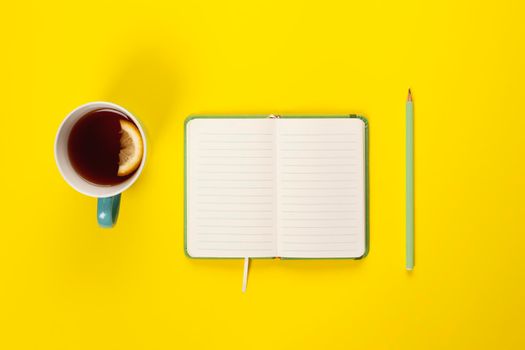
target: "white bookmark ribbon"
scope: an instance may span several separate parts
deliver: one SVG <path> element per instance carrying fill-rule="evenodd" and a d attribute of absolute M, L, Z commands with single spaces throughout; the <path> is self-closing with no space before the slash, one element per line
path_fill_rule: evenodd
<path fill-rule="evenodd" d="M 248 275 L 250 259 L 249 257 L 245 257 L 244 260 L 244 264 L 243 279 L 242 288 L 242 292 L 245 293 L 247 288 Z"/>

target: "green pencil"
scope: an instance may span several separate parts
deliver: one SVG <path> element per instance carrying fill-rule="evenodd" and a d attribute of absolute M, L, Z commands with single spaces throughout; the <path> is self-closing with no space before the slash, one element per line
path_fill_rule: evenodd
<path fill-rule="evenodd" d="M 413 270 L 414 266 L 414 133 L 413 126 L 414 122 L 413 115 L 413 104 L 411 91 L 409 88 L 406 106 L 406 270 Z"/>

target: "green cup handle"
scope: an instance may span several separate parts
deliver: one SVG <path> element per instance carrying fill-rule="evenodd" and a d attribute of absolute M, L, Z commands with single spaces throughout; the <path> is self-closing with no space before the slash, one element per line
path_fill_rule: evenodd
<path fill-rule="evenodd" d="M 99 226 L 103 228 L 112 228 L 115 224 L 118 217 L 121 198 L 121 193 L 111 197 L 98 198 L 97 212 L 97 218 Z"/>

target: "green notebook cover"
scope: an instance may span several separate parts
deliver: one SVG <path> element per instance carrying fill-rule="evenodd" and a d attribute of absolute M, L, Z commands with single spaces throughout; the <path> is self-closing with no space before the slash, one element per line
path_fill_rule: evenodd
<path fill-rule="evenodd" d="M 369 129 L 368 121 L 365 117 L 358 115 L 351 114 L 349 115 L 285 115 L 287 116 L 279 115 L 278 118 L 293 118 L 302 119 L 315 118 L 319 119 L 326 118 L 356 118 L 362 120 L 365 128 L 364 139 L 364 150 L 365 186 L 365 251 L 362 256 L 354 258 L 289 258 L 281 257 L 255 258 L 258 259 L 269 259 L 278 258 L 286 260 L 324 260 L 328 259 L 333 260 L 359 260 L 364 258 L 368 255 L 370 247 L 369 218 Z M 235 118 L 254 119 L 263 119 L 273 117 L 269 115 L 192 115 L 185 118 L 184 135 L 184 253 L 188 258 L 197 259 L 245 259 L 241 257 L 194 257 L 188 254 L 187 245 L 187 155 L 187 126 L 190 121 L 194 119 L 231 119 Z"/>

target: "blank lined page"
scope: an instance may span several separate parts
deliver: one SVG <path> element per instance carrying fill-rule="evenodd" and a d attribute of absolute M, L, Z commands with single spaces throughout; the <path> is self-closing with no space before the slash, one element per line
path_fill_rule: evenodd
<path fill-rule="evenodd" d="M 278 161 L 277 178 L 278 208 L 277 212 L 278 232 L 278 255 L 284 257 L 309 258 L 349 258 L 362 256 L 365 251 L 365 188 L 364 140 L 365 126 L 363 120 L 352 118 L 287 118 L 278 120 L 277 135 L 277 153 Z"/>
<path fill-rule="evenodd" d="M 186 131 L 187 183 L 187 253 L 193 257 L 272 257 L 276 255 L 276 229 L 274 220 L 275 204 L 274 194 L 275 190 L 275 155 L 274 121 L 269 119 L 231 119 L 219 118 L 215 119 L 197 118 L 188 122 Z"/>

